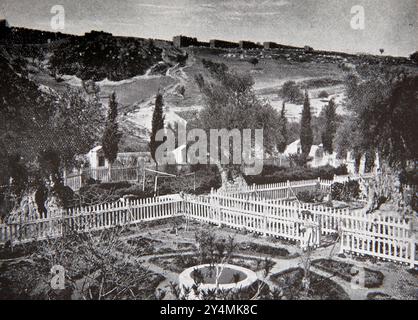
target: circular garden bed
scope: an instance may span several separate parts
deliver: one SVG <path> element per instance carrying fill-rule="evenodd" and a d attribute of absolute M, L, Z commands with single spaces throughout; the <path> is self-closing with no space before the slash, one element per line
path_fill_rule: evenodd
<path fill-rule="evenodd" d="M 207 293 L 211 291 L 232 291 L 237 292 L 247 289 L 257 281 L 257 275 L 252 271 L 242 267 L 229 264 L 219 265 L 204 264 L 204 265 L 193 266 L 183 271 L 179 276 L 179 284 L 183 294 L 187 291 L 188 292 L 188 298 L 197 298 L 193 289 L 197 286 L 199 289 L 199 293 Z"/>

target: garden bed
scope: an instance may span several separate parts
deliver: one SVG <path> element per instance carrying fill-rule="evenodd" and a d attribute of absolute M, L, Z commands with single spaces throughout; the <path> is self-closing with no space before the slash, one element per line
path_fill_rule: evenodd
<path fill-rule="evenodd" d="M 359 271 L 353 264 L 338 261 L 330 259 L 320 259 L 312 262 L 312 265 L 324 271 L 332 274 L 346 281 L 351 282 L 354 277 L 358 275 Z M 364 286 L 367 288 L 378 288 L 383 284 L 384 276 L 380 271 L 377 271 L 366 268 L 364 268 L 365 278 Z"/>
<path fill-rule="evenodd" d="M 79 269 L 75 266 L 74 270 L 66 270 L 66 276 L 65 289 L 61 290 L 52 290 L 50 282 L 51 278 L 48 264 L 41 261 L 27 259 L 15 262 L 4 262 L 0 264 L 0 300 L 64 300 L 68 300 L 73 298 L 74 288 L 75 281 L 81 280 L 83 277 L 90 276 L 95 273 L 95 270 Z M 129 264 L 125 264 L 125 271 L 130 274 L 146 275 L 147 280 L 145 285 L 143 280 L 133 286 L 134 295 L 143 299 L 156 299 L 155 294 L 156 287 L 166 278 L 163 276 Z M 121 299 L 131 299 L 131 294 L 127 289 L 126 293 L 119 295 L 114 298 Z M 98 287 L 93 285 L 91 289 L 93 300 L 98 294 Z M 109 292 L 114 285 L 111 280 L 105 284 Z M 81 299 L 80 295 L 74 298 Z M 113 299 L 110 294 L 108 299 Z"/>
<path fill-rule="evenodd" d="M 175 255 L 171 255 L 163 257 L 158 257 L 152 258 L 148 261 L 162 268 L 170 271 L 176 273 L 181 273 L 186 269 L 194 266 L 200 264 L 197 254 L 180 254 Z M 266 261 L 262 259 L 244 257 L 234 256 L 228 261 L 228 263 L 249 269 L 255 272 L 264 269 Z"/>
<path fill-rule="evenodd" d="M 238 249 L 237 250 L 242 253 L 255 254 L 259 254 L 265 256 L 283 258 L 290 258 L 288 257 L 294 258 L 295 256 L 294 255 L 290 255 L 290 253 L 287 249 L 279 247 L 276 247 L 249 242 L 243 242 L 238 245 Z"/>
<path fill-rule="evenodd" d="M 372 292 L 367 294 L 367 300 L 397 300 L 395 299 L 389 295 L 381 292 Z"/>
<path fill-rule="evenodd" d="M 302 290 L 302 281 L 304 273 L 303 268 L 292 268 L 270 276 L 271 281 L 282 291 L 282 297 L 286 299 L 293 300 L 309 299 L 318 300 L 349 300 L 349 296 L 340 285 L 329 279 L 321 276 L 312 272 L 310 274 L 310 289 L 306 295 Z"/>

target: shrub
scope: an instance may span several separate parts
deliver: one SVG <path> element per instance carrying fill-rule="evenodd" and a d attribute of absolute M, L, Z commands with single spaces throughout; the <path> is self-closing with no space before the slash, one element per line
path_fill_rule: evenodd
<path fill-rule="evenodd" d="M 315 168 L 310 168 L 296 167 L 292 168 L 275 166 L 269 165 L 265 165 L 261 174 L 257 175 L 245 176 L 245 179 L 248 184 L 264 184 L 286 182 L 287 180 L 291 181 L 306 180 L 311 180 L 319 178 L 328 180 L 332 180 L 335 175 L 340 175 L 347 174 L 346 166 L 335 168 L 331 166 L 327 166 Z"/>
<path fill-rule="evenodd" d="M 285 100 L 296 104 L 302 104 L 304 100 L 304 95 L 302 91 L 298 85 L 293 81 L 288 81 L 283 84 L 283 85 L 279 92 L 279 96 Z"/>
<path fill-rule="evenodd" d="M 356 181 L 352 180 L 344 183 L 336 183 L 332 184 L 331 189 L 331 196 L 333 200 L 344 201 L 348 201 L 356 199 L 358 199 L 360 192 L 360 187 L 358 181 Z"/>
<path fill-rule="evenodd" d="M 320 92 L 318 96 L 320 98 L 328 98 L 329 96 L 328 92 L 324 90 Z"/>
<path fill-rule="evenodd" d="M 318 190 L 314 190 L 316 191 L 302 191 L 297 194 L 297 198 L 302 202 L 311 203 L 322 202 L 324 198 L 324 194 Z"/>
<path fill-rule="evenodd" d="M 414 52 L 414 53 L 410 55 L 410 61 L 411 59 L 414 63 L 418 64 L 418 51 Z"/>
<path fill-rule="evenodd" d="M 260 62 L 259 61 L 257 58 L 253 57 L 249 59 L 249 63 L 250 63 L 255 66 L 256 65 Z"/>

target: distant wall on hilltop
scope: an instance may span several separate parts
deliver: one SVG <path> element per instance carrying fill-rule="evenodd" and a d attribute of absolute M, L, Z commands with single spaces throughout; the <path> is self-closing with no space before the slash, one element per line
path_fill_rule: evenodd
<path fill-rule="evenodd" d="M 237 43 L 225 41 L 223 40 L 213 39 L 211 40 L 210 41 L 210 47 L 213 48 L 239 48 L 239 44 Z"/>

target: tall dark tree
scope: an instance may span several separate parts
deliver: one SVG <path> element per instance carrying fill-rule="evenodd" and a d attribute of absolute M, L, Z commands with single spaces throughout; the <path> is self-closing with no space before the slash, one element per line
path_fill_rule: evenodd
<path fill-rule="evenodd" d="M 120 141 L 121 137 L 121 132 L 120 134 L 117 121 L 118 109 L 117 111 L 118 106 L 115 93 L 113 93 L 109 100 L 109 107 L 107 119 L 104 133 L 102 139 L 102 146 L 105 157 L 111 164 L 116 160 L 118 151 L 118 145 Z"/>
<path fill-rule="evenodd" d="M 300 138 L 301 146 L 303 155 L 308 156 L 312 145 L 313 143 L 313 133 L 311 125 L 311 114 L 309 96 L 307 91 L 306 89 L 301 119 Z"/>
<path fill-rule="evenodd" d="M 280 114 L 279 123 L 279 130 L 280 134 L 278 140 L 277 147 L 279 152 L 282 153 L 284 152 L 287 146 L 288 142 L 288 136 L 287 129 L 288 123 L 285 112 L 286 112 L 285 107 L 285 102 L 283 102 L 282 109 Z"/>
<path fill-rule="evenodd" d="M 333 153 L 334 148 L 333 147 L 333 142 L 336 132 L 336 107 L 335 103 L 333 99 L 331 99 L 328 104 L 325 108 L 324 113 L 324 129 L 321 135 L 323 147 L 324 147 L 324 151 L 329 153 Z"/>
<path fill-rule="evenodd" d="M 156 138 L 158 131 L 164 129 L 164 121 L 165 117 L 163 114 L 163 107 L 164 105 L 163 98 L 162 94 L 158 93 L 156 98 L 154 112 L 153 112 L 151 133 L 149 146 L 152 159 L 156 162 L 157 168 L 158 166 L 158 162 L 155 156 L 156 151 L 159 146 L 164 142 L 162 141 L 157 141 Z"/>

